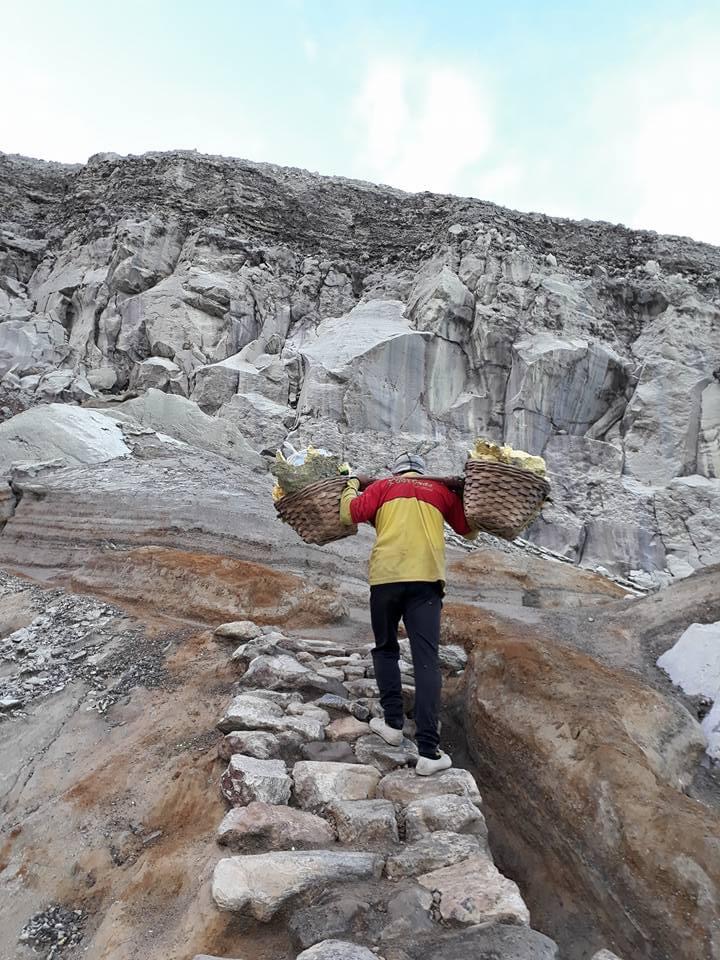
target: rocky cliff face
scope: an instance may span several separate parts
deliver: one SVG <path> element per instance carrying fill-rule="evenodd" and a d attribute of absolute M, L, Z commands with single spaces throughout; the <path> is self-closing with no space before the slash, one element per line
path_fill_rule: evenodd
<path fill-rule="evenodd" d="M 57 400 L 94 405 L 140 421 L 152 388 L 191 402 L 212 419 L 216 454 L 246 448 L 249 459 L 285 438 L 333 447 L 367 470 L 382 466 L 398 445 L 423 450 L 436 470 L 461 469 L 467 444 L 481 433 L 547 457 L 555 499 L 529 533 L 530 538 L 588 566 L 601 565 L 621 574 L 644 570 L 660 581 L 720 560 L 720 249 L 681 238 L 513 212 L 479 201 L 397 190 L 265 165 L 186 152 L 128 157 L 97 155 L 84 166 L 64 166 L 0 154 L 0 402 L 6 418 L 27 406 Z M 172 436 L 191 408 L 176 405 L 162 423 Z"/>

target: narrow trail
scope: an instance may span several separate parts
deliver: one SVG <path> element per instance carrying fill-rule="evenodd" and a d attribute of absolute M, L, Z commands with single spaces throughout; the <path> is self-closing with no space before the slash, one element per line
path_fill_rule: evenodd
<path fill-rule="evenodd" d="M 479 788 L 469 771 L 457 766 L 428 778 L 416 776 L 412 721 L 407 720 L 403 745 L 393 748 L 370 731 L 369 718 L 381 715 L 368 645 L 293 637 L 244 621 L 217 628 L 216 637 L 227 640 L 232 661 L 246 669 L 218 726 L 225 735 L 218 753 L 228 764 L 220 779 L 220 789 L 231 807 L 217 829 L 217 841 L 225 852 L 214 869 L 211 891 L 217 908 L 234 918 L 243 917 L 243 934 L 221 937 L 226 950 L 231 943 L 237 952 L 223 956 L 245 956 L 245 936 L 264 939 L 285 930 L 287 956 L 311 960 L 403 960 L 462 957 L 549 960 L 560 957 L 556 943 L 531 927 L 530 913 L 515 883 L 502 875 L 492 860 Z M 460 683 L 467 657 L 460 646 L 441 647 L 441 665 L 449 685 Z M 408 640 L 401 640 L 401 667 L 406 713 L 412 712 L 414 685 Z M 217 947 L 208 942 L 207 955 Z"/>

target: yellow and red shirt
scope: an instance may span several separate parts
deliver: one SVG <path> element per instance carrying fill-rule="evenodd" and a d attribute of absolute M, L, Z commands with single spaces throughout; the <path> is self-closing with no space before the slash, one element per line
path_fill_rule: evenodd
<path fill-rule="evenodd" d="M 445 581 L 445 552 L 444 525 L 446 521 L 459 534 L 472 539 L 475 535 L 466 521 L 460 496 L 441 483 L 413 473 L 376 480 L 360 495 L 357 479 L 350 479 L 341 497 L 340 518 L 346 524 L 368 522 L 375 526 L 377 537 L 370 557 L 369 579 L 370 585 L 411 581 Z"/>

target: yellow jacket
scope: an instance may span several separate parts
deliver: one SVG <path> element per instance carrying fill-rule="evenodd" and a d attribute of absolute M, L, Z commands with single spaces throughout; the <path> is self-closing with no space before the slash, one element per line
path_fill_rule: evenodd
<path fill-rule="evenodd" d="M 442 483 L 425 478 L 415 472 L 374 481 L 363 493 L 359 494 L 359 480 L 350 478 L 341 498 L 340 517 L 345 524 L 368 522 L 375 526 L 377 537 L 370 557 L 369 580 L 371 585 L 415 581 L 445 582 L 445 555 L 444 522 L 448 522 L 456 532 L 470 539 L 476 536 L 465 519 L 461 498 Z"/>

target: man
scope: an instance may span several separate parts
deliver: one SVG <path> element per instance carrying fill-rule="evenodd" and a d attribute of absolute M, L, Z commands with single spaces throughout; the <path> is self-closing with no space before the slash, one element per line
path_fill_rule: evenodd
<path fill-rule="evenodd" d="M 371 621 L 375 639 L 372 655 L 385 720 L 374 718 L 370 721 L 371 729 L 389 744 L 397 746 L 402 742 L 404 719 L 397 628 L 402 617 L 410 641 L 415 675 L 415 709 L 416 739 L 419 755 L 416 771 L 418 775 L 430 775 L 451 766 L 451 758 L 439 749 L 438 723 L 440 706 L 441 678 L 438 659 L 441 611 L 445 577 L 444 521 L 458 533 L 469 538 L 476 536 L 465 520 L 461 498 L 442 483 L 424 478 L 425 465 L 421 456 L 405 452 L 397 457 L 392 468 L 392 477 L 372 482 L 363 493 L 359 494 L 360 480 L 354 477 L 349 480 L 341 498 L 340 518 L 346 524 L 368 522 L 375 526 L 376 536 L 369 567 Z"/>

